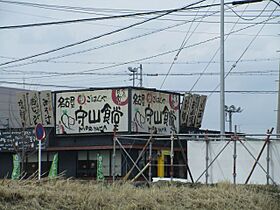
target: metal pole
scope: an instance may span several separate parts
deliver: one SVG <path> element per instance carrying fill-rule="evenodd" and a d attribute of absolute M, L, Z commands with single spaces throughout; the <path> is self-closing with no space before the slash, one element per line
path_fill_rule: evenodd
<path fill-rule="evenodd" d="M 225 94 L 225 90 L 224 83 L 225 85 L 224 76 L 224 0 L 221 0 L 220 7 L 220 132 L 222 136 L 225 134 Z"/>
<path fill-rule="evenodd" d="M 205 137 L 206 145 L 206 159 L 205 157 L 206 161 L 206 173 L 205 171 L 206 184 L 208 184 L 208 179 L 209 175 L 208 170 L 209 166 L 208 168 L 209 164 L 209 142 L 207 134 Z"/>
<path fill-rule="evenodd" d="M 133 88 L 135 85 L 135 71 L 133 71 Z"/>
<path fill-rule="evenodd" d="M 143 87 L 143 73 L 142 64 L 140 64 L 140 87 Z"/>
<path fill-rule="evenodd" d="M 268 138 L 267 147 L 267 159 L 266 157 L 267 163 L 267 170 L 266 175 L 267 181 L 267 185 L 269 185 L 270 175 L 269 177 L 270 172 L 269 174 L 270 170 L 269 166 L 270 162 L 269 164 L 270 160 L 270 147 L 269 149 L 270 145 L 270 141 Z"/>
<path fill-rule="evenodd" d="M 152 181 L 152 142 L 150 142 L 149 147 L 149 183 L 153 182 Z"/>
<path fill-rule="evenodd" d="M 173 181 L 174 171 L 173 165 L 174 153 L 174 136 L 172 133 L 171 140 L 171 144 L 170 159 L 170 175 L 171 181 Z"/>
<path fill-rule="evenodd" d="M 40 139 L 39 141 L 38 156 L 38 180 L 42 179 L 41 178 L 41 145 L 42 143 Z"/>
<path fill-rule="evenodd" d="M 230 110 L 229 115 L 229 132 L 232 132 L 232 113 Z"/>
<path fill-rule="evenodd" d="M 236 184 L 236 165 L 237 155 L 236 146 L 237 142 L 236 142 L 238 137 L 237 136 L 237 126 L 235 125 L 234 141 L 234 146 L 233 150 L 234 148 L 233 155 L 233 183 Z"/>
<path fill-rule="evenodd" d="M 280 135 L 280 60 L 279 63 L 279 73 L 278 86 L 279 84 L 278 91 L 278 102 L 277 117 L 277 124 L 276 133 Z M 280 137 L 279 135 L 278 137 Z"/>
<path fill-rule="evenodd" d="M 230 142 L 231 141 L 228 141 L 216 156 L 210 163 L 211 164 L 209 164 L 207 169 L 213 164 L 220 155 L 225 149 L 228 145 Z M 202 173 L 197 179 L 195 182 L 196 184 L 204 174 L 206 172 L 206 168 Z"/>
<path fill-rule="evenodd" d="M 185 163 L 188 170 L 188 139 L 186 139 L 186 163 Z M 186 179 L 188 179 L 188 171 L 187 169 L 186 175 Z M 179 138 L 178 137 L 178 139 L 179 139 Z M 193 183 L 193 180 L 192 181 Z"/>
<path fill-rule="evenodd" d="M 265 149 L 265 147 L 269 140 L 270 136 L 270 135 L 273 131 L 273 127 L 271 130 L 267 132 L 267 136 L 264 144 L 257 158 L 256 159 L 254 164 L 251 170 L 249 175 L 246 180 L 245 183 L 246 184 L 248 183 L 255 168 L 262 154 L 264 149 Z"/>
<path fill-rule="evenodd" d="M 113 182 L 115 181 L 115 167 L 116 159 L 115 161 L 116 155 L 116 138 L 114 134 L 113 141 L 113 156 L 112 154 L 113 158 L 112 157 L 113 161 L 112 159 L 112 166 L 113 164 L 112 168 Z"/>

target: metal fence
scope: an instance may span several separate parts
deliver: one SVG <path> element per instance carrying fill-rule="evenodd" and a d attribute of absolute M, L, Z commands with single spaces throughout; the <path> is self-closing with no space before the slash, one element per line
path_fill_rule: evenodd
<path fill-rule="evenodd" d="M 227 134 L 223 136 L 216 134 L 187 134 L 157 135 L 153 134 L 149 135 L 144 134 L 134 135 L 115 135 L 113 140 L 114 144 L 113 155 L 113 180 L 115 179 L 114 172 L 114 155 L 117 148 L 121 149 L 128 158 L 132 161 L 133 165 L 132 169 L 123 177 L 127 180 L 130 174 L 133 169 L 139 172 L 132 180 L 133 181 L 141 176 L 149 183 L 153 180 L 151 171 L 153 159 L 152 152 L 154 150 L 153 145 L 158 141 L 162 141 L 169 142 L 168 146 L 170 153 L 170 157 L 169 172 L 171 180 L 175 177 L 173 171 L 174 167 L 184 167 L 187 173 L 185 177 L 191 182 L 195 183 L 199 182 L 209 184 L 224 181 L 228 181 L 234 184 L 269 184 L 280 185 L 280 137 L 272 134 L 272 130 L 264 134 Z M 144 141 L 142 149 L 137 159 L 133 160 L 122 144 L 123 140 L 131 143 L 136 141 Z M 180 146 L 183 164 L 173 164 L 174 156 L 174 145 Z M 140 169 L 138 164 L 145 152 L 149 153 L 148 163 Z M 145 170 L 149 170 L 148 177 L 143 174 Z"/>

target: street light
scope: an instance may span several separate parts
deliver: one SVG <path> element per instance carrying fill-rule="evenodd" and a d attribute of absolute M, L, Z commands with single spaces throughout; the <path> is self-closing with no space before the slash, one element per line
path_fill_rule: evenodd
<path fill-rule="evenodd" d="M 240 113 L 244 110 L 241 109 L 241 107 L 236 107 L 233 105 L 229 106 L 229 107 L 225 105 L 224 109 L 227 114 L 228 112 L 229 118 L 229 122 L 228 120 L 229 124 L 229 132 L 232 132 L 232 114 L 235 113 Z"/>
<path fill-rule="evenodd" d="M 135 68 L 131 67 L 128 67 L 128 70 L 132 73 L 133 79 L 132 78 L 133 82 L 133 88 L 135 85 L 135 79 L 138 79 L 138 75 L 141 75 L 140 76 L 140 80 L 139 78 L 140 83 L 140 87 L 144 86 L 143 85 L 142 70 L 142 65 L 141 63 L 139 67 L 133 67 Z M 138 74 L 138 69 L 140 69 L 140 73 Z M 136 74 L 136 78 L 135 76 Z"/>

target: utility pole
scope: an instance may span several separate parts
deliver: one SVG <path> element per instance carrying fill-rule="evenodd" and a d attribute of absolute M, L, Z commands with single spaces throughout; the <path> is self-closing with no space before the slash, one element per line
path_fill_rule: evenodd
<path fill-rule="evenodd" d="M 235 113 L 241 113 L 242 111 L 243 110 L 239 107 L 237 108 L 233 105 L 232 105 L 229 107 L 225 105 L 225 112 L 227 112 L 229 116 L 229 122 L 228 120 L 229 124 L 229 132 L 232 132 L 232 114 Z"/>
<path fill-rule="evenodd" d="M 280 134 L 280 60 L 279 62 L 279 71 L 278 86 L 278 101 L 277 116 L 277 120 L 276 133 L 279 134 Z M 278 50 L 277 52 L 279 53 L 280 51 Z"/>
<path fill-rule="evenodd" d="M 224 68 L 224 0 L 221 0 L 220 3 L 220 134 L 223 136 L 225 133 L 225 91 L 225 87 Z"/>
<path fill-rule="evenodd" d="M 135 80 L 138 79 L 138 75 L 140 75 L 139 82 L 140 80 L 140 87 L 143 87 L 143 70 L 142 65 L 141 63 L 139 67 L 133 67 L 135 68 L 129 67 L 128 66 L 128 70 L 132 73 L 133 79 L 132 77 L 133 83 L 133 87 L 135 87 Z M 138 68 L 140 71 L 140 73 L 138 73 Z"/>
<path fill-rule="evenodd" d="M 222 137 L 225 133 L 225 108 L 224 110 L 225 104 L 225 81 L 224 62 L 224 0 L 220 0 L 220 133 Z M 264 0 L 238 0 L 232 2 L 232 5 L 238 5 L 252 3 L 261 2 Z"/>
<path fill-rule="evenodd" d="M 143 73 L 142 64 L 140 64 L 140 87 L 143 87 Z"/>

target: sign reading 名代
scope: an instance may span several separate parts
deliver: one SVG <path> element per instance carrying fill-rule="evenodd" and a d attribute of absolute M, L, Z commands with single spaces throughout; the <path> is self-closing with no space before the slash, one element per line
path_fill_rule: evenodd
<path fill-rule="evenodd" d="M 82 91 L 76 92 L 62 92 L 56 94 L 56 134 L 71 134 L 88 133 L 113 132 L 115 128 L 119 131 L 128 131 L 128 89 L 105 89 L 103 90 Z"/>
<path fill-rule="evenodd" d="M 20 115 L 21 123 L 25 128 L 32 127 L 34 128 L 38 123 L 40 123 L 46 127 L 53 127 L 54 123 L 53 111 L 52 104 L 52 98 L 51 91 L 45 91 L 39 92 L 35 91 L 31 91 L 29 92 L 21 92 L 17 93 L 17 102 Z"/>
<path fill-rule="evenodd" d="M 132 106 L 131 115 L 131 126 L 132 132 L 152 132 L 150 131 L 156 127 L 157 133 L 165 134 L 169 134 L 173 131 L 179 132 L 179 109 L 180 101 L 179 94 L 175 94 L 156 91 L 146 90 L 138 90 L 134 89 L 132 92 L 131 102 Z"/>

